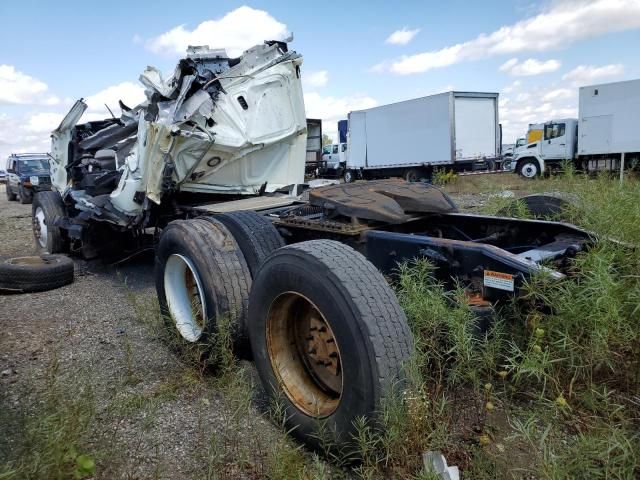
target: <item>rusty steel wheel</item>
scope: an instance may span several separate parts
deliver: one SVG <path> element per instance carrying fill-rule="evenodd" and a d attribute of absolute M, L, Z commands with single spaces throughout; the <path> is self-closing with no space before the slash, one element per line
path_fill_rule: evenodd
<path fill-rule="evenodd" d="M 288 398 L 301 410 L 311 416 L 321 418 L 334 412 L 340 400 L 343 387 L 342 368 L 340 352 L 331 328 L 317 306 L 306 297 L 296 292 L 285 292 L 276 298 L 268 313 L 266 322 L 268 355 L 273 369 Z"/>
<path fill-rule="evenodd" d="M 401 387 L 403 364 L 411 354 L 413 342 L 405 317 L 393 292 L 380 272 L 359 253 L 344 244 L 328 240 L 312 240 L 277 249 L 264 261 L 254 279 L 249 299 L 249 334 L 256 367 L 267 396 L 283 403 L 286 426 L 295 435 L 312 447 L 341 449 L 350 446 L 356 431 L 354 420 L 364 416 L 374 427 L 382 401 Z"/>

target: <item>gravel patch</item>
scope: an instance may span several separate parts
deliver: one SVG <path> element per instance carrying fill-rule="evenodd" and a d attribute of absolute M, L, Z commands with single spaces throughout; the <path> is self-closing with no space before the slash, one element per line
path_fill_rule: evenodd
<path fill-rule="evenodd" d="M 156 297 L 153 279 L 153 258 L 146 257 L 113 267 L 97 261 L 88 262 L 75 258 L 76 276 L 72 284 L 52 291 L 28 294 L 0 295 L 0 426 L 0 468 L 5 459 L 11 458 L 24 436 L 24 418 L 37 415 L 53 369 L 65 387 L 83 389 L 88 386 L 92 389 L 96 412 L 92 427 L 96 432 L 94 441 L 110 458 L 98 459 L 98 478 L 193 478 L 202 476 L 202 462 L 212 438 L 218 434 L 234 408 L 216 388 L 213 374 L 201 374 L 196 369 L 183 363 L 159 336 L 157 327 L 145 321 L 146 309 Z M 4 191 L 0 191 L 0 256 L 14 256 L 34 252 L 31 224 L 31 206 L 7 201 Z M 277 431 L 256 411 L 250 420 L 240 424 L 250 438 L 260 429 L 259 436 L 272 435 Z M 132 297 L 140 306 L 136 309 Z"/>

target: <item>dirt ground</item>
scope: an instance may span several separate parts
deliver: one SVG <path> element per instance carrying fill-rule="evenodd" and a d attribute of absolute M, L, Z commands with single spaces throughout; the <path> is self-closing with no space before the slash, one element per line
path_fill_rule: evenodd
<path fill-rule="evenodd" d="M 32 294 L 0 295 L 0 438 L 0 467 L 24 437 L 25 417 L 34 413 L 33 405 L 40 402 L 53 369 L 58 377 L 93 387 L 98 421 L 102 417 L 111 424 L 95 424 L 96 438 L 109 435 L 112 446 L 118 451 L 103 478 L 192 478 L 200 475 L 197 451 L 205 449 L 207 441 L 230 412 L 225 400 L 206 382 L 189 380 L 194 373 L 190 367 L 183 366 L 151 327 L 139 321 L 140 314 L 133 303 L 150 304 L 155 295 L 153 280 L 153 258 L 147 258 L 116 267 L 97 261 L 86 262 L 76 258 L 76 274 L 74 283 L 56 290 Z M 0 186 L 0 256 L 26 255 L 34 251 L 31 229 L 31 206 L 7 201 L 4 186 Z M 127 413 L 116 425 L 105 411 L 115 405 L 126 406 Z M 256 415 L 250 428 L 271 428 L 267 421 Z"/>

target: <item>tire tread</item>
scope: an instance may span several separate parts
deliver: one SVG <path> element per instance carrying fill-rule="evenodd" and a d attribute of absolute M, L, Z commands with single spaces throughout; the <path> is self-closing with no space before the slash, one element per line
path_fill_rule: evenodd
<path fill-rule="evenodd" d="M 361 315 L 362 320 L 368 330 L 367 334 L 375 350 L 374 354 L 380 383 L 383 387 L 380 393 L 382 399 L 390 393 L 390 389 L 399 378 L 398 367 L 409 359 L 413 351 L 413 338 L 405 315 L 399 304 L 395 294 L 383 276 L 372 263 L 349 246 L 333 240 L 313 240 L 290 245 L 278 251 L 282 252 L 289 250 L 296 250 L 312 256 L 327 267 L 330 273 L 337 277 L 341 285 L 345 287 L 348 295 L 352 297 Z"/>
<path fill-rule="evenodd" d="M 240 211 L 222 214 L 206 218 L 219 221 L 229 229 L 238 243 L 244 255 L 251 273 L 252 277 L 256 274 L 259 267 L 266 258 L 274 251 L 284 246 L 284 241 L 271 221 L 263 216 L 252 211 Z"/>

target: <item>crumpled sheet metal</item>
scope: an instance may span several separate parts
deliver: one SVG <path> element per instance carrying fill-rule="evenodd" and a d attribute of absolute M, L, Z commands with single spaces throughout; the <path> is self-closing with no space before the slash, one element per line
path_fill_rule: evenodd
<path fill-rule="evenodd" d="M 424 183 L 412 183 L 401 180 L 381 180 L 328 186 L 311 190 L 309 194 L 310 205 L 319 206 L 336 214 L 366 220 L 379 221 L 389 223 L 400 223 L 409 219 L 413 214 L 428 213 L 452 213 L 458 210 L 447 194 L 432 185 Z"/>

